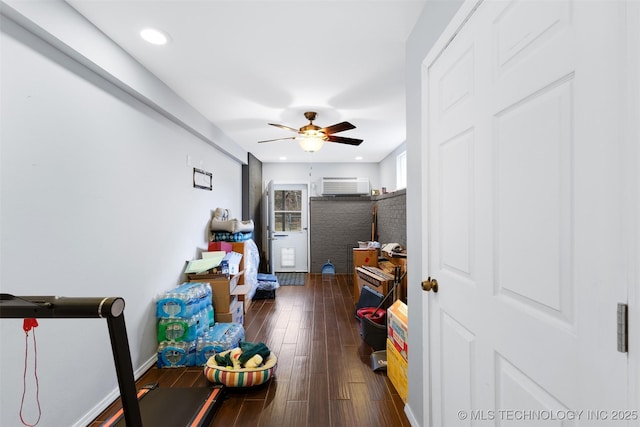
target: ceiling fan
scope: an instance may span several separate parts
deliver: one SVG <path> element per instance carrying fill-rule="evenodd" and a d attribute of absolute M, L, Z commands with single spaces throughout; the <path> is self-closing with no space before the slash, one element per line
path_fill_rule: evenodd
<path fill-rule="evenodd" d="M 291 139 L 298 140 L 302 148 L 306 151 L 311 152 L 318 151 L 325 142 L 332 142 L 357 146 L 361 144 L 363 140 L 359 139 L 336 136 L 332 134 L 352 129 L 356 129 L 354 125 L 346 121 L 322 128 L 313 124 L 317 114 L 316 112 L 305 112 L 304 116 L 310 123 L 298 129 L 279 124 L 269 123 L 270 125 L 295 132 L 298 134 L 297 136 L 260 141 L 257 142 L 262 143 Z"/>

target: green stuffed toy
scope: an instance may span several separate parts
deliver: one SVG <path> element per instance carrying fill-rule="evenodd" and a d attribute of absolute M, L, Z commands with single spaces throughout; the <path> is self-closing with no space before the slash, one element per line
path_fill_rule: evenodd
<path fill-rule="evenodd" d="M 237 370 L 243 368 L 258 368 L 267 358 L 271 352 L 267 346 L 263 343 L 251 343 L 240 341 L 239 347 L 216 354 L 213 356 L 217 365 Z"/>

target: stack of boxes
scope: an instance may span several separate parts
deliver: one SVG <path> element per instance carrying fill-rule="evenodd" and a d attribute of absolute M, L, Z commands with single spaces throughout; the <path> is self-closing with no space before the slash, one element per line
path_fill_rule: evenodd
<path fill-rule="evenodd" d="M 408 381 L 407 377 L 408 361 L 408 318 L 407 305 L 400 300 L 396 300 L 392 306 L 387 311 L 387 341 L 386 345 L 387 361 L 387 375 L 401 398 L 406 404 L 408 395 Z"/>
<path fill-rule="evenodd" d="M 216 322 L 243 324 L 244 316 L 250 305 L 251 301 L 248 297 L 250 290 L 250 285 L 244 285 L 244 267 L 247 249 L 244 242 L 210 242 L 208 251 L 222 251 L 227 252 L 220 266 L 221 274 L 189 274 L 188 279 L 192 282 L 207 282 L 211 288 Z"/>
<path fill-rule="evenodd" d="M 244 336 L 243 322 L 245 313 L 251 302 L 248 296 L 251 285 L 244 285 L 245 259 L 252 249 L 243 242 L 209 242 L 208 252 L 203 252 L 202 259 L 189 261 L 185 270 L 189 281 L 174 289 L 162 293 L 158 299 L 156 308 L 159 368 L 195 366 L 202 366 L 215 353 L 237 347 Z"/>

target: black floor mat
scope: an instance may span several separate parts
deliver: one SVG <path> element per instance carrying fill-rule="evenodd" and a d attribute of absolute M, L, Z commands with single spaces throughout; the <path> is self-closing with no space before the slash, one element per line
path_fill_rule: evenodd
<path fill-rule="evenodd" d="M 275 273 L 278 280 L 279 285 L 284 286 L 302 286 L 306 284 L 306 279 L 307 273 Z"/>

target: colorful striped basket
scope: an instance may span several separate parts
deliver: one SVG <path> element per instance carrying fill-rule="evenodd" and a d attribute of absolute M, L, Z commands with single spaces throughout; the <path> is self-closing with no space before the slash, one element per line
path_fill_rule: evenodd
<path fill-rule="evenodd" d="M 204 373 L 207 379 L 212 383 L 223 384 L 229 387 L 248 387 L 255 386 L 266 383 L 274 374 L 277 366 L 277 358 L 272 352 L 263 365 L 257 368 L 253 368 L 231 369 L 226 367 L 218 366 L 214 357 L 210 357 L 204 369 Z"/>

